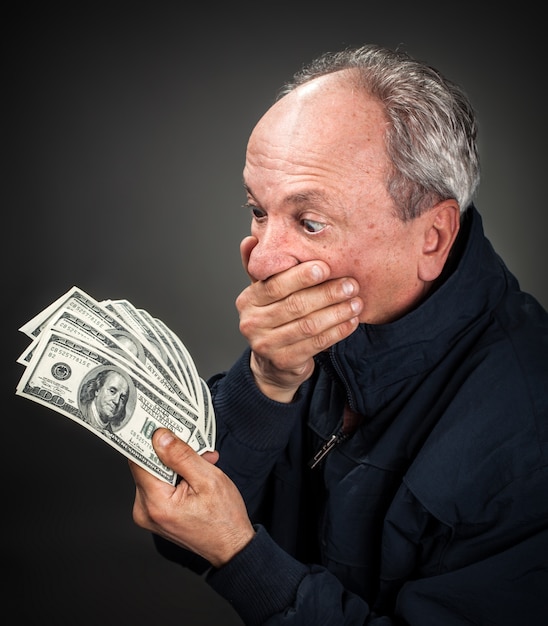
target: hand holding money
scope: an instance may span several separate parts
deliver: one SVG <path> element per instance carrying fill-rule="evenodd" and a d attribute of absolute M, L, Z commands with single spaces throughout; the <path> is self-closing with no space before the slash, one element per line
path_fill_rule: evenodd
<path fill-rule="evenodd" d="M 49 407 L 82 425 L 152 474 L 173 485 L 177 483 L 177 474 L 160 461 L 152 445 L 152 435 L 158 427 L 166 427 L 200 454 L 215 449 L 215 419 L 208 386 L 199 376 L 194 363 L 183 343 L 164 323 L 125 300 L 98 302 L 75 286 L 19 329 L 33 340 L 17 361 L 26 367 L 16 390 L 17 394 Z"/>
<path fill-rule="evenodd" d="M 177 470 L 182 480 L 175 486 L 168 486 L 152 479 L 149 474 L 130 462 L 130 466 L 136 486 L 136 495 L 133 510 L 133 517 L 137 525 L 201 556 L 216 568 L 221 567 L 229 561 L 253 539 L 255 530 L 248 516 L 246 505 L 237 487 L 227 475 L 213 464 L 190 452 L 181 441 L 167 430 L 159 429 L 154 433 L 154 445 L 162 459 Z"/>

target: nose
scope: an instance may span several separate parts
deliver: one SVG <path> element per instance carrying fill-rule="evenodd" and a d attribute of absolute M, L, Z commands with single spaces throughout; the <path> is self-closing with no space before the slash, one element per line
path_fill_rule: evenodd
<path fill-rule="evenodd" d="M 265 280 L 274 275 L 290 268 L 300 263 L 296 251 L 290 240 L 288 233 L 282 229 L 276 230 L 270 227 L 263 230 L 259 233 L 252 233 L 257 237 L 258 241 L 256 245 L 251 251 L 247 269 L 250 276 L 257 280 Z"/>

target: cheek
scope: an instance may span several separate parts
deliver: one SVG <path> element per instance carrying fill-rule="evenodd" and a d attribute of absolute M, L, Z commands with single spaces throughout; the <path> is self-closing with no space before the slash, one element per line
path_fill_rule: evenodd
<path fill-rule="evenodd" d="M 360 285 L 360 289 L 365 291 L 372 295 L 378 291 L 390 290 L 392 286 L 396 287 L 401 280 L 405 280 L 408 268 L 400 249 L 396 246 L 388 245 L 384 242 L 372 240 L 366 245 L 349 246 L 340 252 L 337 258 L 330 263 L 334 276 L 350 276 L 356 279 Z"/>
<path fill-rule="evenodd" d="M 354 278 L 362 289 L 370 281 L 369 276 L 373 268 L 372 261 L 361 246 L 357 247 L 343 246 L 334 251 L 328 248 L 322 251 L 323 254 L 317 255 L 331 267 L 331 278 L 350 277 Z"/>

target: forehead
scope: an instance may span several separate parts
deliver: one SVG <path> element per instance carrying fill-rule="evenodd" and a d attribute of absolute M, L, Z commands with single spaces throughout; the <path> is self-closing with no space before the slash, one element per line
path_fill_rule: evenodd
<path fill-rule="evenodd" d="M 317 78 L 296 88 L 273 105 L 261 118 L 251 134 L 250 142 L 275 134 L 281 138 L 304 138 L 328 145 L 342 141 L 351 145 L 383 139 L 387 121 L 383 107 L 378 100 L 366 92 L 348 72 L 339 72 Z"/>
<path fill-rule="evenodd" d="M 253 130 L 248 144 L 244 180 L 253 192 L 262 186 L 262 191 L 274 191 L 275 186 L 284 185 L 290 187 L 284 191 L 290 197 L 298 199 L 303 189 L 316 189 L 329 194 L 332 187 L 345 187 L 348 192 L 367 184 L 385 182 L 388 163 L 384 139 L 387 121 L 381 103 L 356 87 L 355 83 L 342 80 L 333 74 L 310 82 L 289 93 L 269 109 Z M 307 199 L 311 198 L 309 190 Z"/>

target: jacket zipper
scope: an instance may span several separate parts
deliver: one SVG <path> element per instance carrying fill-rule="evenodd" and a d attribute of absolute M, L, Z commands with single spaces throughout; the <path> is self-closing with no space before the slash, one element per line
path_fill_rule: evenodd
<path fill-rule="evenodd" d="M 310 469 L 316 468 L 321 462 L 336 446 L 340 444 L 344 441 L 349 438 L 350 434 L 345 432 L 341 429 L 336 433 L 332 434 L 330 438 L 325 442 L 314 456 L 308 463 Z"/>
<path fill-rule="evenodd" d="M 308 463 L 309 468 L 313 469 L 317 467 L 333 449 L 348 439 L 353 433 L 344 431 L 344 424 L 337 432 L 332 434 L 330 438 L 324 443 Z M 330 348 L 329 353 L 330 361 L 340 381 L 342 382 L 346 392 L 348 406 L 352 408 L 353 404 L 351 391 L 345 379 L 342 375 L 340 368 L 335 357 L 334 350 Z"/>

